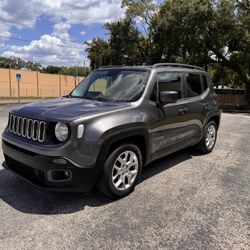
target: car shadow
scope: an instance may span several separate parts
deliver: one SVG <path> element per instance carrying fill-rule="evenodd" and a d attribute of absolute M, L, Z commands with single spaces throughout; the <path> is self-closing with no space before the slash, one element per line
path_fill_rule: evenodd
<path fill-rule="evenodd" d="M 198 151 L 191 147 L 179 151 L 162 158 L 155 161 L 144 167 L 142 173 L 141 182 L 143 182 L 149 178 L 158 174 L 180 163 L 192 158 L 192 157 L 201 155 L 201 154 L 197 152 Z"/>
<path fill-rule="evenodd" d="M 83 210 L 87 207 L 95 207 L 102 206 L 115 201 L 110 200 L 96 190 L 92 191 L 90 194 L 74 193 L 65 193 L 45 191 L 37 189 L 27 182 L 9 171 L 1 168 L 0 173 L 0 198 L 11 207 L 21 212 L 31 214 L 40 214 L 44 215 L 61 214 L 68 214 Z M 191 148 L 186 149 L 170 155 L 154 162 L 143 168 L 141 182 L 145 181 L 149 178 L 158 174 L 168 169 L 197 155 L 197 153 Z"/>

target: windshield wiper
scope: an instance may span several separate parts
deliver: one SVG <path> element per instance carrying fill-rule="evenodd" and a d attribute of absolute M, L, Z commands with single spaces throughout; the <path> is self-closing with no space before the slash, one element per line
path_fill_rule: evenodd
<path fill-rule="evenodd" d="M 92 100 L 105 101 L 109 101 L 110 99 L 106 97 L 101 96 L 97 96 L 93 98 L 91 98 Z"/>

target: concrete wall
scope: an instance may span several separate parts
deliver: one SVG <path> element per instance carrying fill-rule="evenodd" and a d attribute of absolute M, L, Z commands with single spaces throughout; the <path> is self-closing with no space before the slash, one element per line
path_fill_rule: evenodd
<path fill-rule="evenodd" d="M 42 73 L 35 71 L 18 70 L 8 69 L 4 69 L 0 68 L 0 97 L 17 97 L 18 93 L 18 85 L 16 79 L 16 75 L 17 73 L 22 75 L 20 87 L 20 97 L 55 97 L 62 96 L 67 94 L 74 88 L 75 84 L 75 80 L 72 76 L 49 74 Z M 84 78 L 79 76 L 76 80 L 76 85 Z"/>

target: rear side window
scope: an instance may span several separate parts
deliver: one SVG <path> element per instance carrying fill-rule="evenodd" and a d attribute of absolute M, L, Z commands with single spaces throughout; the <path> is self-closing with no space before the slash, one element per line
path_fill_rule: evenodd
<path fill-rule="evenodd" d="M 186 85 L 187 93 L 187 97 L 193 97 L 201 95 L 203 91 L 202 90 L 202 84 L 201 79 L 199 74 L 191 73 L 189 73 L 186 78 Z"/>

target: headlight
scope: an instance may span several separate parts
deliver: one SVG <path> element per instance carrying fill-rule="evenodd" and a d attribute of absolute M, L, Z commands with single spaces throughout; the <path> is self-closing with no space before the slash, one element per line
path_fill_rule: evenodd
<path fill-rule="evenodd" d="M 58 140 L 62 142 L 66 140 L 68 137 L 69 132 L 68 127 L 66 124 L 59 122 L 58 122 L 55 127 L 55 135 Z"/>

